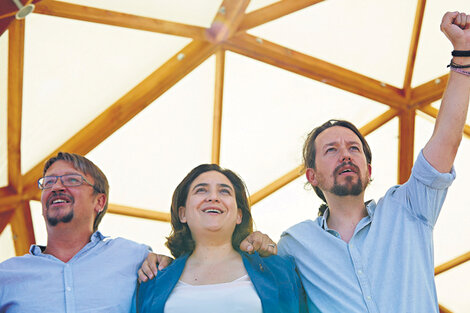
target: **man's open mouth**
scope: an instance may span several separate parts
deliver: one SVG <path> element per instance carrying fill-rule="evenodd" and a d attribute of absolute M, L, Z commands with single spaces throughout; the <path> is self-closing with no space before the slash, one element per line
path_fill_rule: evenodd
<path fill-rule="evenodd" d="M 48 206 L 53 205 L 57 205 L 69 203 L 73 202 L 73 198 L 72 197 L 65 194 L 60 194 L 56 195 L 52 195 L 49 199 L 48 204 Z"/>
<path fill-rule="evenodd" d="M 335 173 L 337 173 L 337 175 L 341 175 L 351 173 L 358 173 L 359 171 L 358 167 L 355 165 L 351 163 L 344 164 L 344 163 L 342 164 L 336 168 Z"/>

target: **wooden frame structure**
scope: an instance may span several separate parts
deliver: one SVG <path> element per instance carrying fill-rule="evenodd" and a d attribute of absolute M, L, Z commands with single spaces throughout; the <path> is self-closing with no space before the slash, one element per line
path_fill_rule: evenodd
<path fill-rule="evenodd" d="M 34 14 L 41 14 L 190 38 L 192 41 L 136 86 L 126 93 L 106 110 L 36 165 L 23 176 L 21 170 L 21 140 L 24 40 L 25 20 L 13 21 L 9 28 L 8 89 L 8 186 L 0 188 L 0 233 L 10 223 L 17 255 L 25 254 L 35 241 L 29 204 L 29 200 L 38 200 L 40 196 L 35 182 L 41 175 L 44 162 L 59 151 L 66 151 L 82 154 L 88 153 L 212 55 L 216 56 L 215 90 L 213 118 L 212 162 L 219 163 L 221 140 L 225 54 L 228 50 L 387 105 L 390 109 L 363 126 L 360 130 L 364 135 L 371 133 L 395 117 L 399 118 L 398 183 L 406 182 L 410 174 L 414 158 L 413 153 L 416 110 L 435 118 L 438 110 L 431 107 L 431 103 L 441 98 L 448 79 L 447 74 L 412 89 L 411 84 L 426 0 L 418 0 L 403 86 L 395 87 L 324 61 L 248 34 L 247 30 L 318 3 L 323 0 L 284 0 L 249 13 L 244 13 L 250 0 L 224 0 L 210 28 L 206 29 L 200 27 L 56 1 L 45 0 L 37 3 Z M 302 169 L 300 165 L 251 195 L 251 204 L 256 203 L 302 175 Z M 161 221 L 169 221 L 169 213 L 127 207 L 110 203 L 108 212 Z M 436 268 L 436 275 L 448 269 L 470 260 L 470 252 Z M 464 132 L 470 137 L 470 126 L 466 125 Z M 441 312 L 450 312 L 447 308 L 441 307 Z M 4 14 L 0 19 L 10 16 Z"/>

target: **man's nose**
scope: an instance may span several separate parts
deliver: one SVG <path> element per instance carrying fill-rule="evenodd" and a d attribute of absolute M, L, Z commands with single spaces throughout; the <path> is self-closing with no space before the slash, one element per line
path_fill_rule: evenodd
<path fill-rule="evenodd" d="M 341 162 L 347 162 L 351 161 L 351 157 L 348 149 L 346 148 L 345 148 L 341 149 L 341 151 L 340 158 Z"/>

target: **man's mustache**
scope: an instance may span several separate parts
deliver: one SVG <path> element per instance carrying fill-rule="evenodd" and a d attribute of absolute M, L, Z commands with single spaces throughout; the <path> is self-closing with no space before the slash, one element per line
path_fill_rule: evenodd
<path fill-rule="evenodd" d="M 349 166 L 353 168 L 356 173 L 360 173 L 359 167 L 354 164 L 350 161 L 348 162 L 344 162 L 337 166 L 334 171 L 334 174 L 337 175 L 342 168 L 346 166 Z"/>

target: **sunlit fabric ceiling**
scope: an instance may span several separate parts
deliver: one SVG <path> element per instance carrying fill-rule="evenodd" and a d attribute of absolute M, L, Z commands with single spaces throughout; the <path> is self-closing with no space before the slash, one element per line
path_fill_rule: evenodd
<path fill-rule="evenodd" d="M 85 154 L 106 173 L 110 182 L 110 210 L 100 227 L 103 234 L 124 237 L 149 244 L 158 253 L 169 253 L 163 244 L 171 229 L 167 220 L 172 191 L 188 171 L 200 163 L 216 162 L 239 173 L 245 180 L 252 196 L 255 227 L 277 240 L 284 229 L 304 219 L 315 218 L 320 202 L 312 191 L 304 188 L 305 179 L 299 172 L 302 145 L 307 133 L 314 127 L 331 118 L 349 119 L 366 134 L 373 152 L 372 181 L 366 197 L 378 199 L 389 187 L 406 178 L 413 160 L 430 136 L 447 77 L 451 46 L 439 29 L 440 21 L 446 11 L 470 11 L 469 1 L 298 0 L 270 1 L 255 0 L 151 1 L 43 1 L 37 2 L 35 12 L 22 21 L 13 21 L 0 38 L 0 199 L 0 261 L 19 253 L 32 241 L 45 245 L 46 234 L 35 182 L 40 175 L 43 160 L 59 149 Z M 457 179 L 451 188 L 434 233 L 436 266 L 461 256 L 468 261 L 470 248 L 470 199 L 464 196 L 467 190 L 466 173 L 470 173 L 470 130 L 468 126 L 456 162 Z M 467 262 L 436 277 L 440 305 L 452 312 L 470 312 L 470 266 Z"/>

